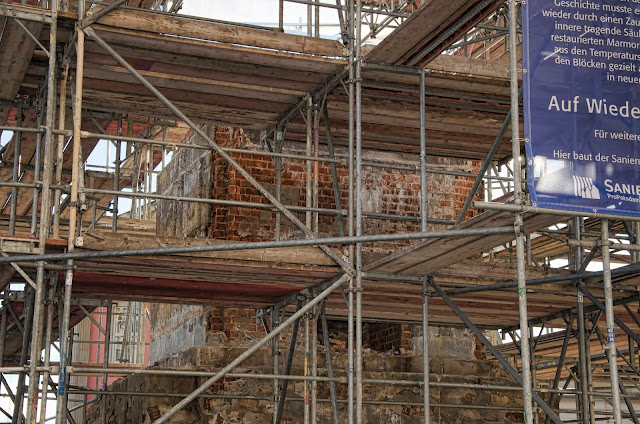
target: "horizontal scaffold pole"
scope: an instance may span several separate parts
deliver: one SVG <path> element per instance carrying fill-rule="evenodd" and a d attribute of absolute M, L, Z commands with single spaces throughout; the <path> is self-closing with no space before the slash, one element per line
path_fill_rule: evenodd
<path fill-rule="evenodd" d="M 112 257 L 164 255 L 242 250 L 295 247 L 305 246 L 348 245 L 359 243 L 370 243 L 384 241 L 416 240 L 438 238 L 455 238 L 496 234 L 510 234 L 514 231 L 513 227 L 496 227 L 490 228 L 409 233 L 338 237 L 332 237 L 277 241 L 230 243 L 231 244 L 147 248 L 143 249 L 93 251 L 43 254 L 37 255 L 18 255 L 6 257 L 0 257 L 0 263 L 43 261 L 58 261 L 72 259 L 90 259 Z"/>
<path fill-rule="evenodd" d="M 170 418 L 189 404 L 232 370 L 241 364 L 248 358 L 278 335 L 310 310 L 320 303 L 324 299 L 351 278 L 348 274 L 344 274 L 326 289 L 311 300 L 292 315 L 279 326 L 230 363 L 214 376 L 209 379 L 197 389 L 190 394 L 155 421 L 154 424 L 159 424 L 166 423 Z"/>

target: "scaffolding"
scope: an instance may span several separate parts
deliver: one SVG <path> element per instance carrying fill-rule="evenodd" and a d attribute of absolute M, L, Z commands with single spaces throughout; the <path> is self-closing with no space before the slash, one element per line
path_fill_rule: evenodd
<path fill-rule="evenodd" d="M 0 15 L 5 21 L 3 37 L 19 34 L 34 47 L 33 59 L 41 79 L 25 78 L 25 71 L 12 74 L 34 94 L 2 100 L 0 111 L 8 117 L 0 130 L 13 132 L 12 141 L 2 148 L 2 164 L 10 180 L 0 183 L 8 198 L 3 208 L 0 265 L 6 267 L 0 325 L 0 376 L 14 411 L 0 410 L 13 423 L 45 423 L 55 399 L 55 423 L 74 422 L 71 413 L 101 399 L 113 395 L 151 396 L 159 393 L 120 393 L 108 391 L 108 377 L 130 375 L 199 376 L 207 380 L 154 422 L 163 424 L 196 399 L 210 397 L 206 390 L 225 377 L 273 380 L 273 423 L 280 423 L 289 381 L 306 381 L 312 401 L 304 404 L 305 422 L 314 422 L 318 400 L 332 402 L 333 422 L 338 422 L 338 403 L 346 405 L 348 423 L 363 423 L 363 405 L 374 403 L 363 395 L 364 385 L 378 383 L 421 387 L 425 423 L 431 422 L 430 410 L 461 405 L 431 404 L 429 388 L 446 386 L 522 392 L 525 422 L 561 422 L 560 413 L 572 413 L 580 423 L 612 417 L 616 424 L 628 418 L 638 423 L 633 401 L 637 399 L 639 320 L 630 305 L 639 304 L 633 278 L 637 275 L 639 219 L 541 209 L 528 204 L 524 186 L 518 65 L 518 2 L 474 1 L 447 2 L 460 9 L 443 17 L 442 25 L 397 53 L 398 42 L 390 37 L 368 54 L 363 54 L 363 42 L 388 27 L 409 28 L 444 2 L 350 0 L 333 4 L 307 0 L 285 0 L 307 5 L 307 38 L 284 34 L 284 1 L 280 1 L 278 29 L 176 16 L 182 1 L 138 1 L 135 9 L 122 0 L 105 3 L 79 1 L 73 11 L 67 1 L 52 0 L 36 5 L 0 2 Z M 226 366 L 212 372 L 118 367 L 110 359 L 112 300 L 140 301 L 145 295 L 124 291 L 108 294 L 107 279 L 92 282 L 83 272 L 103 273 L 102 261 L 128 261 L 136 267 L 136 258 L 255 252 L 278 248 L 282 254 L 314 245 L 331 263 L 317 263 L 314 276 L 306 277 L 303 290 L 291 290 L 255 304 L 267 334 Z M 411 318 L 426 329 L 431 325 L 466 325 L 518 384 L 510 386 L 434 382 L 430 379 L 428 338 L 423 336 L 422 381 L 375 380 L 364 378 L 362 328 L 365 318 L 367 280 L 406 285 L 421 299 Z M 96 227 L 111 228 L 113 244 L 121 231 L 151 219 L 153 203 L 164 200 L 261 209 L 274 212 L 276 232 L 272 241 L 227 243 L 194 242 L 153 246 L 141 243 L 112 248 L 104 240 L 91 242 L 90 234 Z M 282 332 L 303 322 L 309 335 L 310 312 L 326 326 L 327 314 L 345 318 L 348 325 L 348 369 L 343 377 L 312 374 L 294 376 L 275 367 L 273 374 L 244 374 L 236 371 L 243 361 L 280 337 Z M 171 149 L 189 148 L 213 151 L 264 196 L 265 202 L 245 202 L 154 194 L 152 175 Z M 367 212 L 363 208 L 363 167 L 412 170 L 420 174 L 420 215 L 414 217 Z M 220 147 L 201 124 L 212 121 L 258 130 L 266 151 L 252 153 L 272 158 L 277 172 L 274 194 L 232 157 L 245 150 Z M 143 69 L 122 55 L 123 46 L 133 48 L 139 43 L 148 55 L 175 44 L 175 49 L 154 53 L 157 61 L 164 52 L 178 62 L 212 49 L 238 68 L 221 70 L 219 81 Z M 437 271 L 471 256 L 491 251 L 491 257 L 509 254 L 516 266 L 515 280 L 453 288 L 440 281 Z M 456 220 L 427 216 L 427 176 L 431 173 L 475 178 L 475 183 Z M 107 309 L 102 367 L 76 363 L 73 357 L 73 326 L 99 306 Z M 419 117 L 409 131 L 380 131 L 380 127 L 363 118 L 369 99 L 404 105 Z M 243 58 L 260 56 L 267 75 L 269 67 L 302 72 L 294 88 L 222 79 L 224 72 L 249 75 Z M 509 319 L 499 316 L 480 322 L 455 299 L 470 293 L 482 300 L 499 294 L 518 301 Z M 290 158 L 306 163 L 306 206 L 286 205 L 282 198 L 282 169 Z M 541 239 L 560 242 L 546 258 L 567 256 L 570 271 L 559 275 L 527 279 L 527 266 L 536 262 L 534 250 L 549 248 Z M 443 128 L 451 123 L 441 116 L 428 120 L 429 108 L 453 107 L 459 116 L 485 113 L 493 119 L 495 139 L 482 128 Z M 427 156 L 433 154 L 472 158 L 482 162 L 478 175 L 428 167 Z M 448 74 L 465 74 L 466 59 L 509 57 L 508 75 L 487 61 L 484 80 L 446 79 Z M 415 241 L 411 246 L 365 266 L 363 262 L 363 244 L 384 241 Z M 364 218 L 414 222 L 418 231 L 393 234 L 364 234 Z M 318 207 L 317 164 L 331 165 L 336 209 Z M 107 143 L 116 150 L 114 168 L 88 169 L 86 151 L 92 143 Z M 364 149 L 406 150 L 415 156 L 415 167 L 366 159 Z M 336 11 L 343 43 L 320 40 L 320 8 Z M 514 194 L 508 203 L 472 201 L 484 182 Z M 207 93 L 235 99 L 231 102 L 207 103 L 194 93 L 191 107 L 177 91 L 205 85 Z M 564 296 L 555 306 L 529 311 L 528 298 L 546 291 Z M 348 169 L 348 201 L 342 205 L 336 181 L 336 166 Z M 485 329 L 500 329 L 514 338 L 512 345 L 496 346 L 488 338 Z M 101 390 L 71 385 L 70 376 L 100 376 Z M 336 217 L 335 237 L 319 235 L 319 215 Z M 283 239 L 279 232 L 285 218 L 301 232 L 301 239 Z M 280 274 L 304 280 L 308 268 L 283 265 Z M 631 251 L 631 264 L 611 270 L 616 251 Z M 189 129 L 207 144 L 182 144 L 171 133 L 184 135 Z M 491 90 L 474 96 L 454 90 L 460 82 Z M 606 347 L 606 361 L 595 359 L 591 353 L 594 336 Z M 324 120 L 329 155 L 319 156 L 320 124 Z M 562 396 L 576 398 L 576 410 L 559 409 L 554 402 Z M 544 367 L 552 370 L 552 386 L 543 388 L 536 377 Z M 560 337 L 534 333 L 539 327 L 567 327 Z M 472 142 L 444 142 L 446 131 L 461 133 Z M 609 380 L 606 392 L 592 375 L 596 365 Z M 331 385 L 330 399 L 317 399 L 318 382 Z M 590 273 L 585 268 L 599 254 L 604 270 Z M 285 140 L 306 143 L 305 149 L 282 150 Z M 569 370 L 567 351 L 574 346 L 580 356 Z M 340 291 L 345 296 L 341 306 L 324 302 Z M 536 362 L 536 350 L 556 342 L 544 358 Z M 128 218 L 121 215 L 123 199 L 132 199 Z M 346 398 L 337 398 L 335 384 L 347 385 Z M 487 212 L 465 220 L 470 206 Z M 595 408 L 601 398 L 612 406 L 604 412 Z M 616 326 L 628 336 L 623 342 L 615 338 Z M 597 325 L 602 314 L 607 322 L 605 335 Z M 335 155 L 333 144 L 346 149 L 346 156 Z M 34 147 L 20 140 L 35 133 Z M 9 374 L 18 376 L 15 388 L 6 381 Z M 504 79 L 496 83 L 486 76 L 501 73 Z M 381 60 L 389 50 L 399 54 L 397 58 Z M 23 284 L 19 291 L 11 290 L 10 281 Z M 48 43 L 41 41 L 40 32 L 48 29 Z M 498 166 L 510 169 L 508 177 L 498 172 Z M 52 361 L 54 349 L 59 349 L 59 362 Z M 333 246 L 348 246 L 344 256 Z M 148 297 L 163 300 L 149 288 Z"/>

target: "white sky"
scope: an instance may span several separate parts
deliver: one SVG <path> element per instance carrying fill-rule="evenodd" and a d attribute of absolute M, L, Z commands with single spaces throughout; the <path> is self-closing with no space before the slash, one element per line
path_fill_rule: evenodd
<path fill-rule="evenodd" d="M 278 0 L 235 0 L 231 2 L 227 0 L 186 0 L 179 13 L 184 14 L 234 22 L 250 23 L 266 26 L 278 26 L 279 12 Z M 292 3 L 284 2 L 284 15 L 285 31 L 294 32 L 296 23 L 306 25 L 307 18 L 307 5 Z M 334 24 L 335 26 L 321 27 L 321 36 L 329 38 L 338 38 L 339 33 L 337 12 L 335 9 L 321 8 L 320 24 Z M 306 26 L 302 29 L 306 35 Z"/>

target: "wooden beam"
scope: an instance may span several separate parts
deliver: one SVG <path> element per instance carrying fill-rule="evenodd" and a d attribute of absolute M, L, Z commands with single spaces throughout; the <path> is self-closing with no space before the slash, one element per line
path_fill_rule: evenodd
<path fill-rule="evenodd" d="M 97 21 L 101 24 L 107 26 L 168 35 L 233 44 L 332 57 L 341 57 L 343 53 L 342 47 L 337 41 L 286 34 L 268 29 L 261 29 L 195 19 L 191 17 L 173 16 L 128 8 L 124 9 L 117 9 Z"/>
<path fill-rule="evenodd" d="M 445 55 L 438 56 L 427 65 L 427 69 L 444 72 L 451 73 L 471 75 L 505 80 L 509 80 L 509 71 L 507 63 L 497 62 L 487 60 L 468 58 L 469 57 Z M 519 78 L 522 78 L 522 71 L 519 69 Z"/>
<path fill-rule="evenodd" d="M 0 18 L 0 27 L 5 28 L 0 35 L 0 76 L 0 100 L 6 100 L 13 101 L 18 93 L 22 82 L 32 58 L 36 44 L 13 19 L 7 18 Z M 25 22 L 24 24 L 34 35 L 39 36 L 44 24 L 39 22 Z M 5 124 L 11 107 L 0 105 L 0 124 Z"/>

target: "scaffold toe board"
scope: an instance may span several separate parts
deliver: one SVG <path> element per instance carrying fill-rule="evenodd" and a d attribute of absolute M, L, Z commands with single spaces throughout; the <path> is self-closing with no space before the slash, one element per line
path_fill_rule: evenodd
<path fill-rule="evenodd" d="M 279 248 L 210 252 L 186 254 L 131 257 L 124 261 L 120 258 L 107 258 L 88 260 L 77 260 L 74 278 L 74 296 L 100 299 L 106 298 L 163 302 L 216 304 L 228 306 L 261 307 L 270 305 L 285 295 L 316 285 L 337 274 L 340 270 L 319 248 L 309 247 Z M 137 234 L 124 235 L 107 232 L 94 232 L 83 235 L 83 246 L 76 251 L 128 250 L 152 247 L 165 247 L 190 245 L 231 244 L 233 242 L 207 239 L 165 237 Z"/>
<path fill-rule="evenodd" d="M 366 271 L 383 273 L 424 276 L 450 265 L 480 253 L 484 253 L 498 246 L 506 244 L 514 240 L 514 236 L 509 234 L 495 234 L 480 236 L 468 236 L 456 238 L 446 238 L 425 240 L 365 266 Z M 513 214 L 501 211 L 487 211 L 474 217 L 453 228 L 458 229 L 487 228 L 510 225 L 513 221 Z M 528 234 L 562 221 L 560 217 L 552 215 L 536 214 L 524 214 L 524 231 Z"/>

